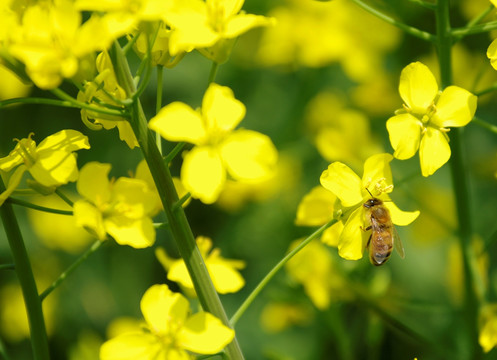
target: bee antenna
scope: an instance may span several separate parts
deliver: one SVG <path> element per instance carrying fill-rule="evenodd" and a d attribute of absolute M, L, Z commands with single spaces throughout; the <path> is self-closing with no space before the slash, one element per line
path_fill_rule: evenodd
<path fill-rule="evenodd" d="M 369 190 L 368 188 L 365 188 L 368 193 L 369 193 L 372 198 L 373 198 L 373 196 Z"/>

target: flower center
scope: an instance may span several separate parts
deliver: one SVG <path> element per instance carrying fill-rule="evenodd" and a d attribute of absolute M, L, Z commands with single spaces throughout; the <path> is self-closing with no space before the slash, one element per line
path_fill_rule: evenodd
<path fill-rule="evenodd" d="M 22 158 L 26 167 L 30 168 L 36 161 L 38 157 L 36 150 L 36 143 L 30 138 L 35 134 L 30 132 L 28 138 L 20 140 L 18 139 L 13 139 L 18 142 L 15 150 Z"/>
<path fill-rule="evenodd" d="M 209 24 L 213 30 L 214 30 L 218 33 L 223 33 L 225 30 L 225 10 L 223 6 L 217 1 L 207 1 L 207 13 L 209 21 Z"/>

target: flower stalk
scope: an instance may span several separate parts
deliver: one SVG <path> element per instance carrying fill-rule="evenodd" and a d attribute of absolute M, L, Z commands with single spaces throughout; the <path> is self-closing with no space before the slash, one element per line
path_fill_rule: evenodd
<path fill-rule="evenodd" d="M 132 108 L 130 122 L 150 171 L 153 177 L 165 211 L 171 231 L 176 242 L 180 253 L 185 262 L 199 300 L 203 308 L 217 317 L 227 326 L 231 326 L 221 302 L 213 284 L 196 243 L 191 229 L 185 214 L 181 206 L 174 209 L 174 205 L 180 200 L 174 186 L 170 172 L 157 147 L 155 138 L 148 128 L 148 124 L 139 100 L 135 99 Z M 127 61 L 119 45 L 115 42 L 110 52 L 118 81 L 129 97 L 135 92 L 135 87 Z M 243 355 L 236 338 L 226 347 L 226 352 L 230 359 L 244 359 Z"/>

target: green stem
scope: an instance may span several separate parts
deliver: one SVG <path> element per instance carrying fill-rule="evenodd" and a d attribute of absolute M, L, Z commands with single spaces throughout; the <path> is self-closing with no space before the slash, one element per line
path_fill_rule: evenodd
<path fill-rule="evenodd" d="M 208 85 L 209 85 L 214 82 L 216 77 L 219 66 L 219 65 L 217 62 L 213 61 L 211 67 L 208 80 Z"/>
<path fill-rule="evenodd" d="M 70 206 L 73 207 L 73 203 L 74 204 L 58 187 L 55 191 L 55 195 L 56 194 L 66 203 Z"/>
<path fill-rule="evenodd" d="M 183 149 L 186 144 L 185 142 L 180 142 L 168 153 L 164 160 L 165 163 L 168 164 L 176 157 L 179 152 Z"/>
<path fill-rule="evenodd" d="M 321 227 L 300 243 L 297 247 L 292 250 L 273 267 L 266 275 L 246 299 L 231 318 L 230 321 L 234 326 L 239 319 L 259 294 L 272 279 L 276 274 L 286 263 L 309 243 L 313 240 L 318 237 L 328 228 L 338 221 L 334 219 L 329 222 Z"/>
<path fill-rule="evenodd" d="M 475 285 L 476 274 L 474 270 L 474 256 L 471 244 L 472 228 L 472 223 L 470 207 L 469 182 L 466 160 L 464 156 L 463 145 L 462 128 L 456 128 L 450 130 L 451 148 L 451 157 L 450 161 L 454 195 L 456 202 L 459 231 L 459 237 L 463 260 L 465 293 L 464 310 L 465 318 L 468 334 L 468 345 L 471 349 L 472 359 L 479 359 L 482 354 L 478 341 L 478 308 L 479 302 L 477 296 Z M 452 67 L 451 58 L 452 36 L 450 24 L 449 6 L 449 0 L 438 0 L 436 11 L 438 50 L 442 89 L 452 84 Z"/>
<path fill-rule="evenodd" d="M 475 93 L 476 96 L 481 96 L 494 91 L 497 90 L 497 83 L 495 83 L 489 87 L 488 88 Z"/>
<path fill-rule="evenodd" d="M 44 290 L 42 294 L 41 293 L 39 297 L 41 302 L 66 279 L 68 275 L 69 275 L 81 264 L 92 254 L 98 250 L 102 246 L 103 242 L 97 239 L 90 248 L 86 251 L 55 280 L 48 288 Z"/>
<path fill-rule="evenodd" d="M 227 326 L 231 327 L 219 297 L 215 289 L 197 245 L 183 208 L 179 207 L 173 212 L 173 206 L 179 199 L 169 170 L 155 144 L 154 136 L 148 128 L 148 124 L 139 100 L 135 100 L 132 111 L 130 122 L 139 144 L 141 150 L 156 184 L 173 236 L 177 244 L 180 253 L 186 265 L 199 300 L 203 308 L 217 317 Z M 120 84 L 128 95 L 134 93 L 134 86 L 127 60 L 124 56 L 119 45 L 115 42 L 110 51 L 117 77 Z M 234 360 L 243 359 L 243 355 L 236 338 L 225 348 L 229 357 Z"/>
<path fill-rule="evenodd" d="M 398 21 L 391 17 L 372 7 L 361 0 L 350 0 L 368 12 L 386 22 L 399 28 L 405 32 L 411 35 L 430 42 L 434 42 L 436 38 L 434 35 L 403 23 Z"/>
<path fill-rule="evenodd" d="M 475 116 L 471 122 L 482 127 L 496 134 L 497 134 L 497 126 L 493 124 L 491 124 L 479 118 L 476 117 Z"/>
<path fill-rule="evenodd" d="M 492 21 L 482 24 L 480 24 L 469 27 L 456 28 L 452 30 L 452 34 L 455 38 L 459 39 L 468 35 L 470 35 L 488 32 L 497 29 L 497 21 Z"/>
<path fill-rule="evenodd" d="M 63 107 L 78 108 L 80 107 L 68 101 L 55 99 L 39 98 L 33 98 L 14 98 L 0 101 L 0 108 L 7 107 L 5 106 L 16 104 L 40 104 L 58 106 Z"/>
<path fill-rule="evenodd" d="M 11 360 L 11 358 L 7 353 L 5 347 L 5 346 L 2 340 L 0 338 L 0 354 L 3 358 L 3 360 Z"/>
<path fill-rule="evenodd" d="M 163 66 L 159 65 L 156 67 L 157 71 L 157 85 L 156 106 L 156 115 L 160 111 L 162 107 L 163 85 Z M 159 132 L 156 132 L 156 144 L 159 151 L 162 155 L 162 141 Z"/>
<path fill-rule="evenodd" d="M 0 270 L 15 270 L 15 265 L 13 264 L 0 264 Z"/>
<path fill-rule="evenodd" d="M 49 352 L 47 336 L 41 303 L 29 259 L 17 220 L 11 204 L 5 202 L 0 208 L 0 214 L 11 250 L 16 271 L 22 291 L 26 308 L 31 334 L 31 343 L 35 360 L 49 360 Z M 0 177 L 0 193 L 6 190 L 2 180 Z"/>
<path fill-rule="evenodd" d="M 11 197 L 7 199 L 9 203 L 22 206 L 36 210 L 45 212 L 50 213 L 64 215 L 73 215 L 73 212 L 70 210 L 65 210 L 55 209 L 37 205 L 35 204 Z"/>

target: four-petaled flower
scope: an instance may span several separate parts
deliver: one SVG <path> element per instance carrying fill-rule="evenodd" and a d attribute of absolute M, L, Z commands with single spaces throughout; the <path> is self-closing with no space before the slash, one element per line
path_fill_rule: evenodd
<path fill-rule="evenodd" d="M 44 187 L 51 188 L 71 182 L 76 181 L 78 177 L 78 172 L 75 151 L 82 149 L 90 149 L 88 138 L 76 130 L 69 130 L 60 131 L 47 137 L 37 146 L 35 141 L 31 139 L 32 132 L 28 137 L 17 141 L 15 148 L 11 151 L 9 155 L 0 159 L 0 171 L 8 172 L 17 167 L 17 168 L 10 177 L 6 191 L 0 194 L 0 206 L 17 187 L 21 181 L 23 175 L 27 170 L 32 175 L 35 181 Z"/>
<path fill-rule="evenodd" d="M 236 292 L 244 286 L 245 281 L 238 270 L 245 267 L 244 261 L 223 258 L 220 253 L 220 249 L 216 248 L 212 249 L 212 241 L 210 238 L 199 236 L 196 241 L 215 288 L 218 293 L 223 294 Z M 168 272 L 167 277 L 169 280 L 177 282 L 183 286 L 186 290 L 193 291 L 194 287 L 191 279 L 183 259 L 170 259 L 162 248 L 158 248 L 156 254 L 159 260 Z"/>
<path fill-rule="evenodd" d="M 194 198 L 198 198 L 205 203 L 213 203 L 218 197 L 226 181 L 227 173 L 234 179 L 240 181 L 259 182 L 270 176 L 277 159 L 277 152 L 269 137 L 254 131 L 241 129 L 234 130 L 243 118 L 245 114 L 245 106 L 239 101 L 235 99 L 232 90 L 226 87 L 215 84 L 211 84 L 204 95 L 201 110 L 196 111 L 184 103 L 174 102 L 164 107 L 148 124 L 151 129 L 159 132 L 161 136 L 170 141 L 185 141 L 197 145 L 185 155 L 181 171 L 181 179 L 186 189 Z"/>
<path fill-rule="evenodd" d="M 147 360 L 151 359 L 164 360 L 183 360 L 194 359 L 190 352 L 201 354 L 214 354 L 219 352 L 234 339 L 234 331 L 222 324 L 220 320 L 209 313 L 203 311 L 189 316 L 190 308 L 188 300 L 181 294 L 172 292 L 166 285 L 154 285 L 145 292 L 140 304 L 141 310 L 146 322 L 143 326 L 137 326 L 136 330 L 118 336 L 104 343 L 100 350 L 100 360 Z"/>
<path fill-rule="evenodd" d="M 389 163 L 394 158 L 389 154 L 378 154 L 370 157 L 365 161 L 362 179 L 347 166 L 340 162 L 335 162 L 329 165 L 328 169 L 323 172 L 320 179 L 322 186 L 336 195 L 340 201 L 343 208 L 342 213 L 349 216 L 343 219 L 345 223 L 338 240 L 338 247 L 339 255 L 345 259 L 354 260 L 361 259 L 370 233 L 363 230 L 370 225 L 365 218 L 365 209 L 362 205 L 373 196 L 383 201 L 390 213 L 393 224 L 404 226 L 409 224 L 417 218 L 419 211 L 409 212 L 401 211 L 392 201 L 387 194 L 393 190 L 392 176 Z"/>
<path fill-rule="evenodd" d="M 77 225 L 82 226 L 100 240 L 105 240 L 108 233 L 121 245 L 129 245 L 135 248 L 142 248 L 151 246 L 155 241 L 155 231 L 151 217 L 156 209 L 156 198 L 154 193 L 142 179 L 121 177 L 115 181 L 109 181 L 108 174 L 111 168 L 111 164 L 103 164 L 96 162 L 91 162 L 82 167 L 77 184 L 77 191 L 85 198 L 75 202 L 73 210 Z"/>
<path fill-rule="evenodd" d="M 435 77 L 427 67 L 418 61 L 404 68 L 401 74 L 399 92 L 404 102 L 404 107 L 386 122 L 392 147 L 395 151 L 394 156 L 399 159 L 407 159 L 412 157 L 419 148 L 419 153 L 422 175 L 427 176 L 431 175 L 449 160 L 451 153 L 448 134 L 449 127 L 462 127 L 469 123 L 473 117 L 477 107 L 477 97 L 468 91 L 456 86 L 449 86 L 440 93 Z"/>

